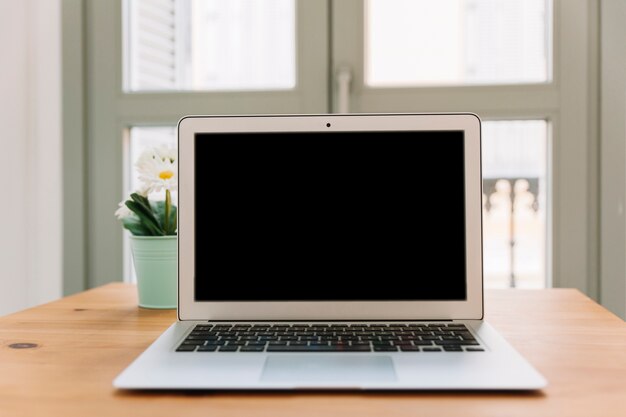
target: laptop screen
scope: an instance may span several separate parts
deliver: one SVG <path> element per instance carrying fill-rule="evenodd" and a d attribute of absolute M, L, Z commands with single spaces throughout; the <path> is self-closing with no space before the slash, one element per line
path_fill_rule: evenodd
<path fill-rule="evenodd" d="M 377 131 L 373 132 L 320 132 L 195 134 L 195 301 L 311 301 L 466 300 L 464 131 Z"/>

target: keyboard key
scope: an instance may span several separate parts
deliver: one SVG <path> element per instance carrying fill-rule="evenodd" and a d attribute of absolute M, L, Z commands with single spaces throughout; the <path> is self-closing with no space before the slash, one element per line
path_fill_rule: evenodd
<path fill-rule="evenodd" d="M 209 346 L 201 346 L 196 350 L 199 352 L 213 352 L 217 350 L 217 346 L 216 345 L 213 345 Z"/>
<path fill-rule="evenodd" d="M 446 352 L 461 352 L 464 350 L 460 347 L 454 346 L 445 346 L 443 347 Z"/>
<path fill-rule="evenodd" d="M 205 342 L 205 340 L 184 340 L 182 343 L 182 345 L 196 345 L 194 346 L 203 345 Z"/>
<path fill-rule="evenodd" d="M 249 346 L 244 346 L 240 348 L 240 352 L 263 352 L 265 347 L 263 346 L 251 346 L 247 345 Z"/>
<path fill-rule="evenodd" d="M 186 337 L 186 340 L 205 340 L 209 338 L 213 338 L 217 339 L 217 336 L 215 336 L 207 334 L 191 334 Z"/>
<path fill-rule="evenodd" d="M 374 346 L 374 351 L 379 352 L 383 351 L 387 352 L 396 351 L 399 349 L 395 346 Z"/>
<path fill-rule="evenodd" d="M 422 340 L 424 341 L 419 340 L 415 340 L 411 342 L 414 344 L 412 345 L 419 346 L 432 346 L 433 344 L 433 342 L 432 341 Z"/>
<path fill-rule="evenodd" d="M 237 346 L 232 346 L 226 345 L 219 348 L 220 353 L 221 352 L 235 352 L 237 351 L 239 347 Z"/>
<path fill-rule="evenodd" d="M 350 345 L 350 343 L 346 341 L 338 340 L 334 341 L 330 341 L 329 343 L 332 345 L 342 346 L 345 345 Z"/>
<path fill-rule="evenodd" d="M 317 332 L 324 332 L 330 329 L 327 327 L 326 327 L 313 326 L 306 330 Z"/>
<path fill-rule="evenodd" d="M 339 352 L 343 351 L 356 352 L 368 352 L 370 351 L 369 347 L 363 346 L 351 346 L 347 345 L 343 346 L 331 345 L 326 346 L 268 346 L 267 352 Z"/>
<path fill-rule="evenodd" d="M 484 349 L 482 348 L 470 347 L 465 348 L 465 350 L 469 352 L 484 352 Z"/>
<path fill-rule="evenodd" d="M 440 352 L 441 350 L 441 348 L 429 347 L 423 347 L 422 350 L 424 352 Z"/>
<path fill-rule="evenodd" d="M 420 348 L 416 346 L 405 345 L 401 345 L 403 346 L 400 346 L 400 350 L 404 352 L 419 352 L 420 350 Z"/>
<path fill-rule="evenodd" d="M 195 351 L 197 346 L 195 345 L 181 345 L 175 350 L 178 352 L 191 352 Z"/>
<path fill-rule="evenodd" d="M 475 341 L 457 340 L 437 340 L 433 342 L 435 343 L 435 345 L 443 346 L 450 345 L 454 346 L 469 345 L 479 345 L 479 343 Z"/>

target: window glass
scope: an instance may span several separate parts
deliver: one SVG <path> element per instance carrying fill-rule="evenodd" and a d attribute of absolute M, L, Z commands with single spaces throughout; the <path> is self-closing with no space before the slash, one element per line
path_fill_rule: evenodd
<path fill-rule="evenodd" d="M 546 257 L 547 237 L 546 233 L 547 193 L 546 187 L 548 124 L 545 120 L 524 120 L 522 121 L 485 121 L 482 125 L 482 134 L 483 198 L 484 204 L 483 221 L 484 275 L 486 287 L 491 288 L 517 287 L 522 288 L 542 288 L 546 286 Z"/>
<path fill-rule="evenodd" d="M 125 10 L 125 87 L 129 91 L 222 90 L 269 90 L 293 88 L 296 84 L 295 55 L 295 0 L 127 0 Z"/>
<path fill-rule="evenodd" d="M 365 26 L 365 77 L 367 86 L 379 87 L 434 85 L 515 84 L 546 82 L 550 80 L 551 0 L 367 0 Z"/>

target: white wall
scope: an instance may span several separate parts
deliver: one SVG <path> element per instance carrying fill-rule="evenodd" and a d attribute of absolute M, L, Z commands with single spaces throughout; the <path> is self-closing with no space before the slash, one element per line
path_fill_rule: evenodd
<path fill-rule="evenodd" d="M 60 0 L 0 0 L 0 178 L 0 274 L 0 315 L 8 313 L 60 297 L 62 288 L 61 159 L 61 99 Z"/>
<path fill-rule="evenodd" d="M 626 144 L 626 4 L 623 0 L 606 0 L 601 3 L 601 156 L 601 274 L 601 301 L 603 305 L 625 319 L 626 317 Z"/>

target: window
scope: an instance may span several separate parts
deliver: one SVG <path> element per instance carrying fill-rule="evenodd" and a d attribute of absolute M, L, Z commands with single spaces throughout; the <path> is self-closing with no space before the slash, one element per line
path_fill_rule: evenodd
<path fill-rule="evenodd" d="M 86 11 L 87 51 L 89 166 L 89 192 L 88 271 L 90 287 L 122 276 L 122 250 L 112 251 L 122 240 L 122 233 L 111 214 L 132 180 L 131 159 L 149 140 L 172 140 L 174 125 L 186 114 L 327 113 L 340 109 L 355 112 L 475 112 L 483 119 L 485 190 L 485 278 L 488 286 L 538 287 L 544 285 L 568 285 L 587 289 L 594 232 L 591 179 L 593 172 L 589 150 L 589 76 L 593 46 L 580 43 L 593 32 L 586 19 L 588 5 L 560 0 L 448 0 L 439 3 L 422 0 L 373 0 L 355 1 L 293 0 L 114 0 L 107 2 L 88 0 Z"/>

